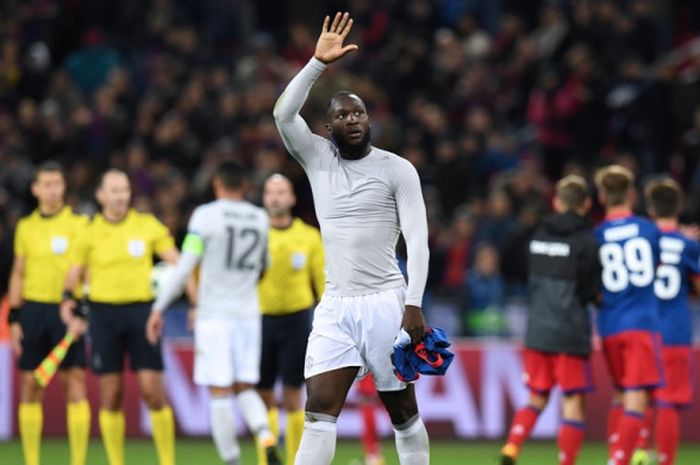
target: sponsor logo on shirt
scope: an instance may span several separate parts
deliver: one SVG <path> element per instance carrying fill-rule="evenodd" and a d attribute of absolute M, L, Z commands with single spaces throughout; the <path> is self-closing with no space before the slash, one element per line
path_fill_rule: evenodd
<path fill-rule="evenodd" d="M 570 254 L 570 245 L 565 243 L 534 240 L 530 242 L 530 253 L 537 255 L 544 255 L 552 257 L 568 257 Z"/>

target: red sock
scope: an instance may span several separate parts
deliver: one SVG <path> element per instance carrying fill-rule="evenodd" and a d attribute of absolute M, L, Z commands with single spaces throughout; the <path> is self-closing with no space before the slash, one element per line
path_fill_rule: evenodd
<path fill-rule="evenodd" d="M 619 422 L 617 435 L 618 439 L 615 444 L 610 458 L 613 465 L 627 465 L 630 459 L 636 443 L 639 437 L 639 434 L 644 425 L 644 414 L 633 412 L 625 412 Z"/>
<path fill-rule="evenodd" d="M 370 404 L 365 404 L 361 406 L 361 412 L 363 421 L 362 442 L 364 450 L 366 456 L 377 455 L 380 453 L 380 447 L 376 425 L 374 406 Z"/>
<path fill-rule="evenodd" d="M 640 432 L 635 448 L 640 449 L 648 450 L 650 447 L 651 432 L 654 412 L 654 407 L 646 407 L 645 414 L 644 425 Z"/>
<path fill-rule="evenodd" d="M 610 407 L 608 416 L 607 433 L 608 446 L 609 450 L 609 455 L 612 455 L 613 451 L 615 445 L 619 439 L 618 432 L 618 426 L 623 414 L 623 409 L 621 404 L 613 402 Z"/>
<path fill-rule="evenodd" d="M 517 412 L 513 420 L 506 444 L 515 446 L 518 451 L 522 444 L 529 436 L 535 424 L 540 413 L 540 410 L 533 406 L 528 405 Z"/>
<path fill-rule="evenodd" d="M 583 442 L 585 434 L 585 424 L 580 422 L 564 420 L 560 427 L 558 436 L 559 456 L 559 465 L 573 465 L 575 462 Z"/>
<path fill-rule="evenodd" d="M 659 465 L 673 465 L 679 442 L 680 436 L 680 422 L 679 413 L 677 409 L 671 406 L 658 407 L 655 432 L 655 436 L 659 457 Z"/>

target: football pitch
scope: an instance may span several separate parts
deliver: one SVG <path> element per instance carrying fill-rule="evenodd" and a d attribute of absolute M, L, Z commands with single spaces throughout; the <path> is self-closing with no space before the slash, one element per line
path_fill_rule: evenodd
<path fill-rule="evenodd" d="M 431 465 L 497 465 L 500 443 L 495 442 L 451 441 L 434 441 L 431 445 Z M 177 465 L 221 465 L 212 442 L 206 439 L 183 439 L 177 441 Z M 553 465 L 557 463 L 557 454 L 556 445 L 552 442 L 534 442 L 526 444 L 519 461 L 518 465 Z M 157 465 L 154 449 L 151 440 L 127 440 L 126 449 L 126 465 Z M 42 465 L 64 465 L 68 463 L 68 447 L 65 440 L 49 439 L 42 444 Z M 359 443 L 355 441 L 339 441 L 334 465 L 361 465 L 362 452 Z M 606 446 L 601 443 L 586 443 L 578 461 L 578 465 L 604 465 L 606 461 Z M 0 465 L 22 465 L 21 448 L 19 441 L 0 443 Z M 682 445 L 676 465 L 700 465 L 700 444 Z M 87 465 L 108 465 L 100 440 L 92 440 Z M 243 464 L 248 465 L 255 465 L 256 461 L 252 444 L 246 440 L 242 442 L 243 448 Z M 391 440 L 385 441 L 382 446 L 389 465 L 399 465 Z"/>

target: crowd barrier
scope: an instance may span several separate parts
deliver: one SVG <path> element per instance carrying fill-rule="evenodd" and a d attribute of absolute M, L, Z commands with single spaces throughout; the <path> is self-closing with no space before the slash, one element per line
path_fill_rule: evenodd
<path fill-rule="evenodd" d="M 502 438 L 505 434 L 514 410 L 527 400 L 527 392 L 522 382 L 522 361 L 520 348 L 515 344 L 496 342 L 457 342 L 453 347 L 457 356 L 445 377 L 422 377 L 415 383 L 421 412 L 432 438 Z M 164 344 L 166 389 L 175 414 L 179 434 L 187 436 L 204 436 L 209 434 L 209 421 L 208 396 L 206 390 L 192 383 L 193 350 L 191 344 L 170 341 Z M 16 413 L 17 409 L 18 377 L 10 347 L 5 343 L 0 346 L 0 439 L 9 439 L 17 435 Z M 587 404 L 587 434 L 590 439 L 600 440 L 604 438 L 611 387 L 601 352 L 596 351 L 592 358 L 592 369 L 597 388 L 589 397 Z M 126 402 L 127 433 L 131 436 L 148 435 L 150 428 L 147 411 L 139 400 L 136 379 L 131 372 L 126 377 Z M 54 380 L 46 393 L 45 400 L 44 431 L 47 436 L 65 435 L 65 407 L 58 379 Z M 338 423 L 339 436 L 349 438 L 359 436 L 361 425 L 354 388 Z M 558 400 L 560 394 L 554 391 L 551 404 L 543 413 L 534 433 L 539 438 L 555 438 L 559 422 Z M 682 414 L 682 433 L 684 441 L 700 441 L 700 408 L 697 402 Z M 98 393 L 95 375 L 89 374 L 88 379 L 90 400 L 93 410 L 93 433 L 98 434 L 97 419 Z M 379 406 L 377 410 L 378 426 L 382 435 L 391 435 L 391 426 L 386 415 Z M 700 363 L 700 347 L 696 347 L 693 352 L 695 363 Z M 238 418 L 240 433 L 245 434 L 243 422 Z M 696 394 L 700 390 L 695 379 Z"/>

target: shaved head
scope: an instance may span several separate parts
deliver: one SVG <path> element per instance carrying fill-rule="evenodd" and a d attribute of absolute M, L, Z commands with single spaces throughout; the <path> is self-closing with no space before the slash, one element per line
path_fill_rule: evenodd
<path fill-rule="evenodd" d="M 339 91 L 329 100 L 326 111 L 326 116 L 329 123 L 333 121 L 333 116 L 338 107 L 342 106 L 343 102 L 352 102 L 360 105 L 366 110 L 366 106 L 364 102 L 357 94 L 347 91 Z"/>

